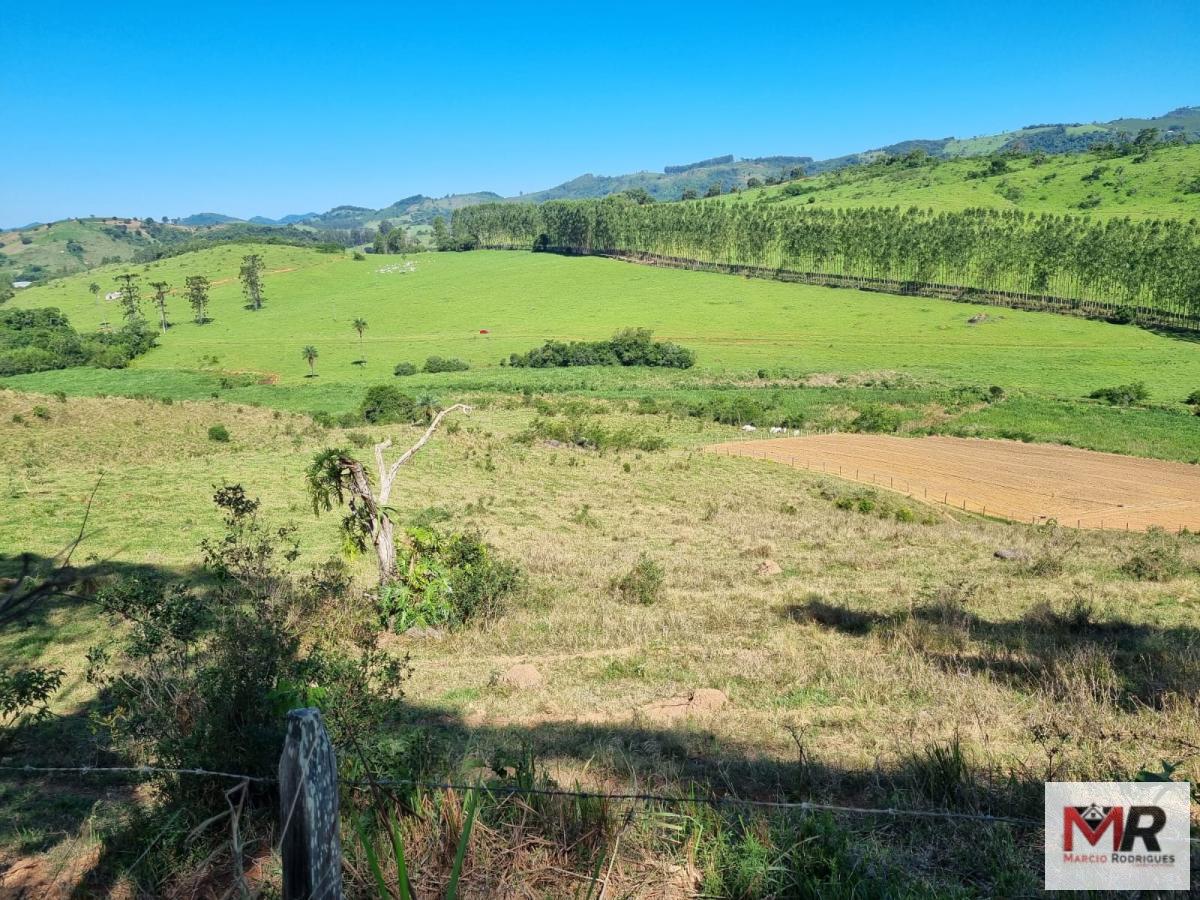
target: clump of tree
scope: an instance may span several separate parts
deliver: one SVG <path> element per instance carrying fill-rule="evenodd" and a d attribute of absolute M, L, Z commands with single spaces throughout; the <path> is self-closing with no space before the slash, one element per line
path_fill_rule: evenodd
<path fill-rule="evenodd" d="M 368 389 L 359 407 L 358 413 L 361 421 L 376 425 L 419 422 L 423 419 L 424 415 L 416 401 L 410 396 L 390 385 L 377 385 Z"/>
<path fill-rule="evenodd" d="M 117 331 L 81 335 L 70 325 L 68 317 L 56 308 L 14 309 L 0 313 L 0 376 L 4 376 L 90 365 L 103 368 L 123 368 L 134 358 L 154 346 L 154 334 L 136 324 Z"/>
<path fill-rule="evenodd" d="M 618 332 L 608 341 L 586 342 L 572 342 L 548 341 L 541 347 L 522 354 L 511 354 L 508 363 L 515 367 L 544 368 L 586 366 L 638 366 L 688 369 L 695 364 L 695 355 L 691 350 L 670 342 L 653 341 L 651 329 L 639 328 L 628 328 Z"/>
<path fill-rule="evenodd" d="M 425 362 L 422 370 L 427 373 L 439 373 L 463 371 L 469 370 L 470 366 L 467 362 L 458 358 L 451 357 L 449 358 L 434 355 L 428 357 Z"/>

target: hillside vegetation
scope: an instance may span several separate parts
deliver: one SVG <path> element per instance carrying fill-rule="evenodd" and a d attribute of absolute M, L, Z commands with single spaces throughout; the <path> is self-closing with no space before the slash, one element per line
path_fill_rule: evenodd
<path fill-rule="evenodd" d="M 245 223 L 215 213 L 193 217 L 194 222 L 186 224 L 135 218 L 94 218 L 72 219 L 0 232 L 0 288 L 7 288 L 10 282 L 45 280 L 79 272 L 110 263 L 143 263 L 165 256 L 224 242 L 253 240 L 304 245 L 315 245 L 339 240 L 342 236 L 334 232 L 319 233 L 288 227 L 270 227 Z"/>
<path fill-rule="evenodd" d="M 1048 156 L 1019 155 L 1002 159 L 994 171 L 989 160 L 967 159 L 940 160 L 933 157 L 893 158 L 778 185 L 757 188 L 703 202 L 750 204 L 762 202 L 831 207 L 916 206 L 941 212 L 980 208 L 1063 214 L 1082 214 L 1101 219 L 1120 217 L 1188 220 L 1200 216 L 1200 144 L 1185 146 L 1166 146 L 1156 149 L 1148 160 L 1137 162 L 1135 153 L 1116 157 L 1094 153 Z"/>

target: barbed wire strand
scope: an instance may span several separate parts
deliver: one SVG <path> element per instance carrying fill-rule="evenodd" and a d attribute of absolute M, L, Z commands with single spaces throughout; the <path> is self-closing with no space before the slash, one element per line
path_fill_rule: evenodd
<path fill-rule="evenodd" d="M 380 785 L 417 787 L 434 790 L 454 790 L 459 791 L 482 790 L 495 794 L 567 797 L 613 801 L 659 803 L 676 805 L 697 804 L 714 806 L 731 805 L 778 809 L 839 812 L 856 814 L 948 818 L 1042 826 L 1040 821 L 1024 818 L 948 811 L 857 807 L 801 801 L 767 801 L 727 796 L 709 797 L 670 795 L 647 793 L 615 793 L 575 791 L 565 789 L 491 785 L 381 778 L 375 781 Z M 277 778 L 254 776 L 192 768 L 173 768 L 146 766 L 98 766 L 64 767 L 0 766 L 0 772 L 36 774 L 136 774 L 141 775 L 164 774 L 223 778 L 260 783 L 277 783 Z M 355 787 L 369 787 L 371 782 L 363 780 L 341 780 L 338 784 Z"/>
<path fill-rule="evenodd" d="M 551 796 L 676 805 L 701 804 L 715 807 L 725 805 L 812 812 L 829 812 L 863 815 L 950 819 L 1044 827 L 1044 822 L 1029 818 L 958 812 L 946 810 L 924 810 L 875 807 L 858 807 L 802 801 L 765 801 L 726 796 L 709 798 L 643 793 L 604 793 L 560 789 L 423 781 L 415 779 L 379 779 L 375 783 L 379 785 L 405 785 L 433 790 L 486 791 L 492 794 Z M 247 782 L 269 784 L 278 783 L 278 778 L 206 770 L 198 768 L 175 768 L 144 766 L 118 766 L 42 767 L 27 766 L 0 766 L 0 772 L 31 774 L 136 774 L 140 775 L 163 774 L 224 778 Z M 363 780 L 340 780 L 339 785 L 358 787 L 370 787 L 370 782 Z M 1200 845 L 1200 838 L 1189 837 L 1189 843 Z"/>

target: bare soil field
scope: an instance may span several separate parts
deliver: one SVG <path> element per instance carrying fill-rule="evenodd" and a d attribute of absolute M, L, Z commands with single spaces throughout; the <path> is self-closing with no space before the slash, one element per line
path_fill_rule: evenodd
<path fill-rule="evenodd" d="M 830 434 L 730 442 L 709 447 L 712 452 L 766 459 L 829 474 L 973 512 L 1029 522 L 1044 522 L 1052 519 L 1064 526 L 1142 531 L 1157 526 L 1171 531 L 1200 529 L 1200 468 L 1193 465 L 1095 452 L 1057 445 L 945 437 L 906 438 L 871 434 Z"/>

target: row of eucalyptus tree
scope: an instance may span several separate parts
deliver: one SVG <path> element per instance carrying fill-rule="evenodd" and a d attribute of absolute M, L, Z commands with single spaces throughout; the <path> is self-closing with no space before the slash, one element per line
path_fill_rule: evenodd
<path fill-rule="evenodd" d="M 1200 316 L 1200 230 L 1195 221 L 1109 219 L 985 209 L 944 212 L 894 207 L 835 209 L 764 203 L 679 203 L 638 205 L 622 197 L 598 200 L 485 204 L 455 210 L 451 226 L 455 246 L 541 249 L 582 253 L 641 254 L 722 266 L 747 266 L 768 270 L 822 274 L 867 284 L 874 280 L 959 287 L 982 291 L 1139 307 L 1182 318 Z"/>

